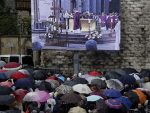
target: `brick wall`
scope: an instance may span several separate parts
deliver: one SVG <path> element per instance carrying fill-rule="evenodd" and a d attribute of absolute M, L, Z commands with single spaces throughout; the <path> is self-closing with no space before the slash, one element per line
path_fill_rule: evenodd
<path fill-rule="evenodd" d="M 114 51 L 109 51 L 89 52 L 79 52 L 80 58 L 80 70 L 86 72 L 95 69 L 99 71 L 104 70 L 110 70 L 116 68 L 129 67 L 133 67 L 139 70 L 142 68 L 150 68 L 150 0 L 122 0 L 121 3 L 121 17 L 122 27 L 121 32 L 122 30 L 121 39 L 121 50 L 116 52 Z M 61 70 L 66 73 L 73 73 L 73 56 L 74 52 L 69 52 L 65 51 L 59 52 L 61 51 L 43 50 L 42 49 L 41 60 L 41 65 L 48 66 L 53 68 L 57 68 Z"/>

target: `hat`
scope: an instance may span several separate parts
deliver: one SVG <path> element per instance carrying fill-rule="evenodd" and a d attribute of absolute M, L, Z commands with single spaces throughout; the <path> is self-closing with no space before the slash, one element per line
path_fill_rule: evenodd
<path fill-rule="evenodd" d="M 68 113 L 87 113 L 86 110 L 78 106 L 76 107 L 74 107 L 70 109 Z"/>

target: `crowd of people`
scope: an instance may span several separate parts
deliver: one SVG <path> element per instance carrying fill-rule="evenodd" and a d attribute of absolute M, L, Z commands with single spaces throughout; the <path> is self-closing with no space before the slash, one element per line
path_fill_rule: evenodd
<path fill-rule="evenodd" d="M 50 71 L 37 68 L 26 67 L 22 68 L 20 64 L 12 62 L 5 64 L 0 62 L 0 67 L 2 68 L 0 71 L 0 111 L 3 113 L 64 113 L 124 113 L 133 112 L 144 113 L 148 113 L 149 108 L 150 90 L 149 86 L 150 82 L 150 70 L 144 69 L 139 72 L 132 68 L 116 69 L 111 71 L 101 72 L 92 71 L 88 73 L 84 74 L 83 73 L 75 74 L 71 76 L 67 76 L 61 73 L 51 73 Z"/>

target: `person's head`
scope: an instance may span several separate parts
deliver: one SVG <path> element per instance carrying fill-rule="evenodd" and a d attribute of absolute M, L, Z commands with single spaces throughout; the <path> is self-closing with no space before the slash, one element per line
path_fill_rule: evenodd
<path fill-rule="evenodd" d="M 144 82 L 149 82 L 149 80 L 150 82 L 149 77 L 144 77 Z"/>
<path fill-rule="evenodd" d="M 91 89 L 94 93 L 95 92 L 99 90 L 97 86 L 98 85 L 91 85 Z"/>

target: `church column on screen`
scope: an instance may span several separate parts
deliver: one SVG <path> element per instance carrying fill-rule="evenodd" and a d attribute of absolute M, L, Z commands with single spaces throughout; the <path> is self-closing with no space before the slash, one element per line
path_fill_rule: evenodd
<path fill-rule="evenodd" d="M 92 13 L 96 14 L 96 0 L 90 0 L 90 13 Z"/>
<path fill-rule="evenodd" d="M 104 0 L 104 10 L 105 14 L 109 14 L 109 8 L 110 0 Z"/>
<path fill-rule="evenodd" d="M 34 23 L 34 29 L 38 29 L 38 25 L 39 15 L 39 0 L 34 0 L 33 3 L 34 17 L 34 21 L 33 19 Z"/>
<path fill-rule="evenodd" d="M 92 0 L 82 0 L 82 12 L 90 11 L 90 1 Z"/>
<path fill-rule="evenodd" d="M 67 12 L 71 12 L 71 0 L 61 0 L 60 3 L 61 1 L 60 5 L 61 3 L 61 7 L 64 13 L 66 10 Z"/>
<path fill-rule="evenodd" d="M 101 8 L 101 0 L 97 0 L 96 3 L 96 14 L 100 14 L 99 15 L 102 13 Z"/>

